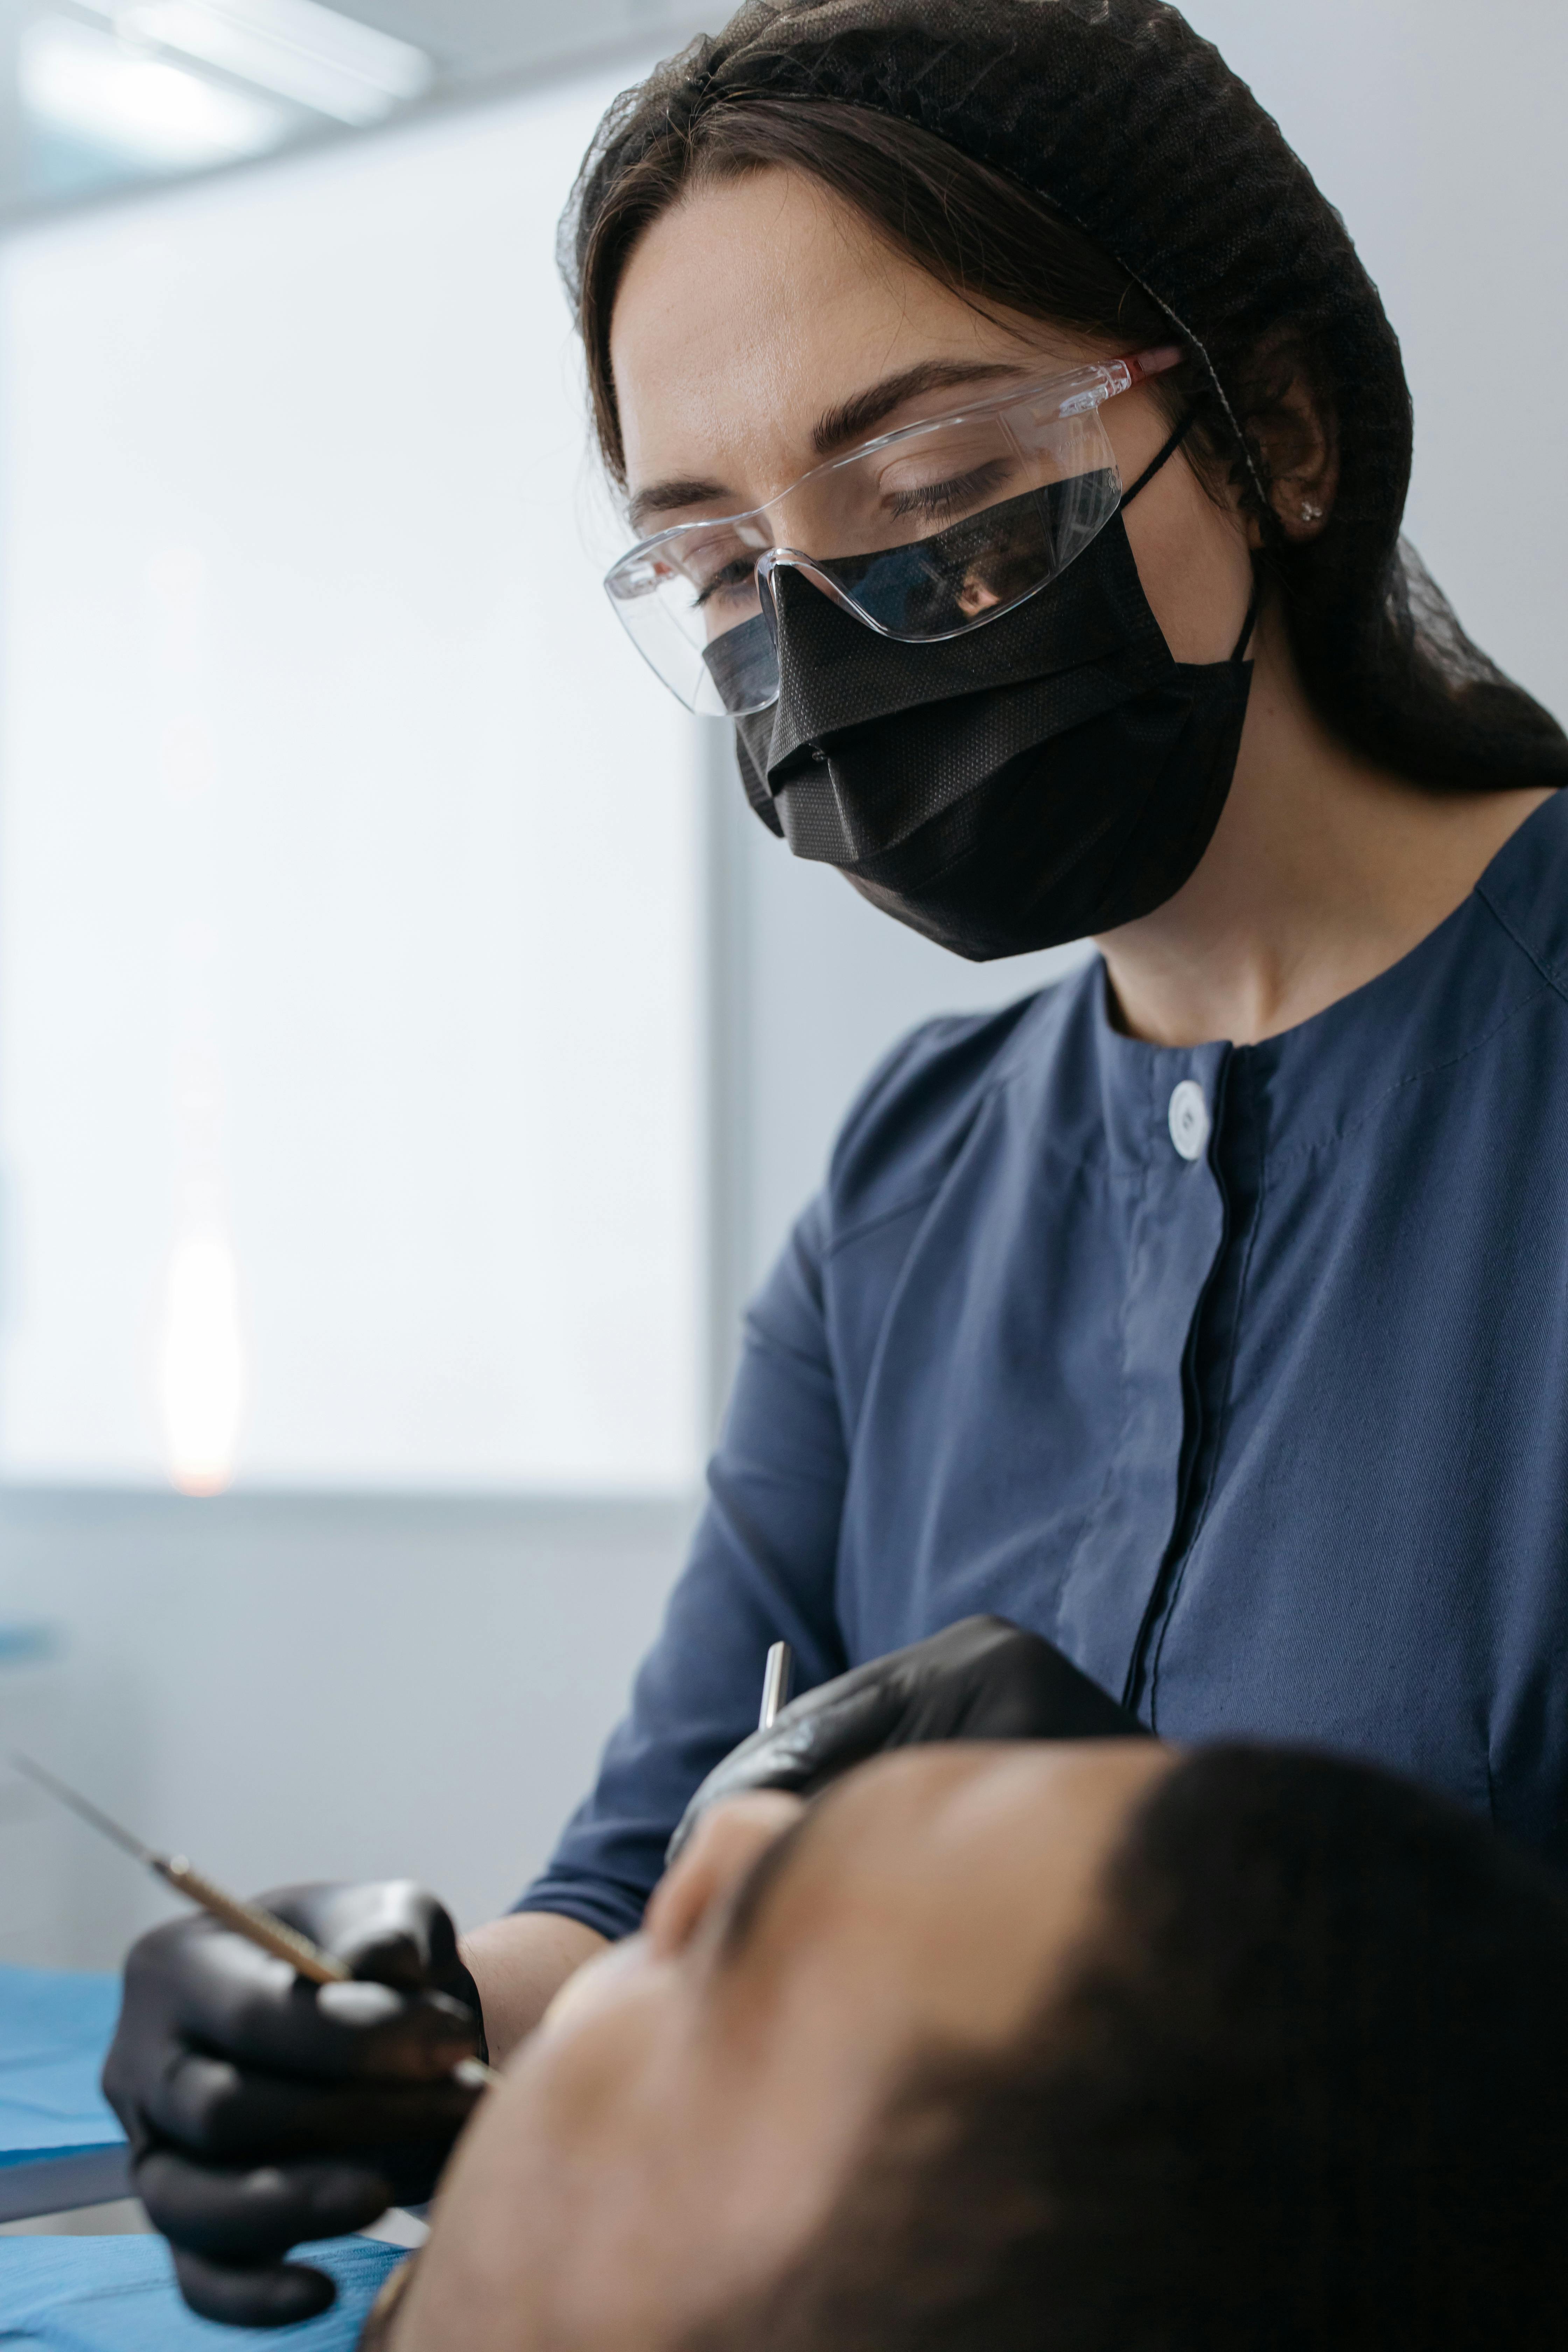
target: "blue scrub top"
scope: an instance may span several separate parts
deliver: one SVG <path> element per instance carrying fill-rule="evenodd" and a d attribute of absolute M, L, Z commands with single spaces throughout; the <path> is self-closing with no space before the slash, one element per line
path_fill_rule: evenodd
<path fill-rule="evenodd" d="M 636 1927 L 671 1829 L 700 1777 L 754 1726 L 765 1649 L 781 1636 L 794 1644 L 801 1689 L 981 1610 L 1037 1630 L 1170 1738 L 1245 1735 L 1321 1743 L 1413 1773 L 1561 1860 L 1568 1847 L 1568 796 L 1547 803 L 1511 837 L 1462 906 L 1399 964 L 1302 1025 L 1257 1045 L 1163 1049 L 1117 1034 L 1100 962 L 994 1016 L 939 1021 L 913 1034 L 878 1071 L 844 1127 L 827 1178 L 756 1303 L 694 1550 L 590 1796 L 522 1906 L 568 1914 L 614 1937 Z"/>

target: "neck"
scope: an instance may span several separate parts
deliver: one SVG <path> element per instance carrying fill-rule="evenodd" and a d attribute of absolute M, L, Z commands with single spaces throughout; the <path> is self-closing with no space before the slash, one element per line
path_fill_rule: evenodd
<path fill-rule="evenodd" d="M 1257 1042 L 1303 1022 L 1395 963 L 1461 903 L 1498 849 L 1551 793 L 1533 789 L 1463 795 L 1428 793 L 1363 760 L 1328 733 L 1305 699 L 1279 623 L 1267 617 L 1259 627 L 1247 715 L 1231 792 L 1209 849 L 1184 889 L 1152 914 L 1100 938 L 1120 1020 L 1129 1034 L 1165 1045 Z"/>

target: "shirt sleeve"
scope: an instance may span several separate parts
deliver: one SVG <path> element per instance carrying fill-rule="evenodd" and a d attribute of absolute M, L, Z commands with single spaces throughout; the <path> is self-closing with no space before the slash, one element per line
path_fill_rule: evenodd
<path fill-rule="evenodd" d="M 820 1201 L 805 1213 L 746 1320 L 744 1349 L 721 1439 L 709 1470 L 709 1497 L 688 1564 L 671 1597 L 658 1638 L 637 1676 L 629 1712 L 608 1741 L 595 1788 L 567 1825 L 552 1859 L 516 1907 L 567 1915 L 613 1938 L 635 1931 L 663 1865 L 666 1844 L 693 1790 L 712 1766 L 755 1727 L 766 1649 L 784 1639 L 795 1649 L 797 1688 L 810 1687 L 843 1671 L 847 1663 L 835 1607 L 836 1566 L 847 1470 L 847 1442 L 827 1337 L 823 1274 L 826 1209 Z"/>

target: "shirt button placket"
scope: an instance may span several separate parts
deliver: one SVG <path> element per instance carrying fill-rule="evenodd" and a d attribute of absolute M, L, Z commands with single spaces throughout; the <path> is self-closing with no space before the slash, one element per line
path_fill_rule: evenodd
<path fill-rule="evenodd" d="M 1147 1048 L 1147 1060 L 1127 1058 L 1128 1102 L 1137 1101 L 1137 1119 L 1128 1125 L 1129 1158 L 1140 1179 L 1127 1234 L 1118 1432 L 1112 1447 L 1100 1508 L 1066 1580 L 1058 1615 L 1058 1636 L 1077 1664 L 1113 1694 L 1130 1686 L 1137 1698 L 1144 1633 L 1162 1601 L 1162 1571 L 1177 1534 L 1184 1504 L 1184 1465 L 1201 1431 L 1189 1423 L 1187 1354 L 1203 1297 L 1224 1244 L 1226 1214 L 1222 1177 L 1210 1163 L 1231 1048 L 1218 1044 L 1179 1049 Z"/>

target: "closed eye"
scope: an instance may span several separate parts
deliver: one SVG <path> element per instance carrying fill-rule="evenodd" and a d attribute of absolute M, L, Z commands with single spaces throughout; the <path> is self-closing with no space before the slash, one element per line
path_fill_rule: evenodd
<path fill-rule="evenodd" d="M 694 598 L 694 604 L 699 610 L 716 595 L 746 588 L 755 576 L 755 559 L 737 558 L 720 569 L 701 588 Z"/>
<path fill-rule="evenodd" d="M 1005 485 L 1013 470 L 1010 460 L 998 457 L 945 481 L 918 486 L 892 493 L 888 502 L 894 516 L 900 520 L 914 516 L 940 523 L 972 511 L 990 492 Z"/>

